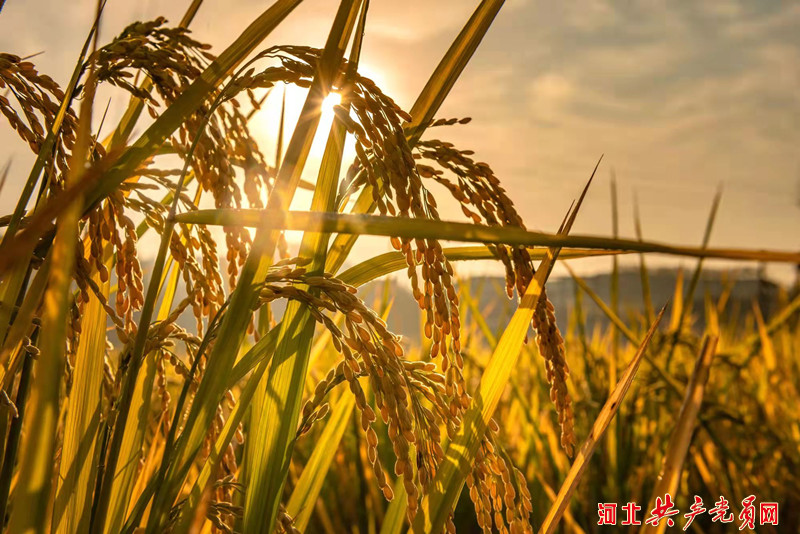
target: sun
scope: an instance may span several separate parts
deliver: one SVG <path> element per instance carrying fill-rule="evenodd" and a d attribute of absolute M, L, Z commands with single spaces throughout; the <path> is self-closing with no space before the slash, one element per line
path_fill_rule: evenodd
<path fill-rule="evenodd" d="M 341 94 L 334 92 L 330 92 L 324 99 L 320 107 L 320 116 L 311 156 L 321 157 L 324 150 L 325 142 L 335 118 L 334 107 L 341 104 Z"/>
<path fill-rule="evenodd" d="M 332 92 L 327 95 L 323 101 L 321 109 L 323 120 L 328 119 L 332 120 L 334 107 L 341 104 L 342 99 L 340 94 L 336 92 Z"/>

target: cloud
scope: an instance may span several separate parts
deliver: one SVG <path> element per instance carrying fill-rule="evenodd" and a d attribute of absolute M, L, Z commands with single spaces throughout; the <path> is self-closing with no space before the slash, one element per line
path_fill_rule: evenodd
<path fill-rule="evenodd" d="M 555 107 L 565 100 L 571 97 L 575 91 L 574 85 L 566 78 L 560 74 L 552 73 L 547 73 L 535 78 L 530 85 L 530 98 L 537 106 L 546 107 Z"/>
<path fill-rule="evenodd" d="M 773 3 L 775 8 L 755 8 L 746 2 L 706 3 L 625 2 L 589 1 L 555 5 L 545 1 L 523 8 L 512 18 L 499 19 L 452 98 L 478 120 L 448 137 L 474 149 L 495 167 L 529 223 L 553 229 L 600 154 L 606 153 L 604 175 L 614 166 L 624 191 L 639 191 L 650 237 L 683 242 L 700 235 L 712 193 L 720 182 L 727 184 L 714 242 L 740 246 L 798 246 L 785 243 L 785 224 L 800 225 L 800 212 L 795 205 L 800 163 L 796 150 L 800 137 L 800 39 L 786 28 L 800 25 L 797 7 L 790 3 Z M 608 196 L 604 191 L 589 199 L 584 221 L 607 220 Z M 607 232 L 603 224 L 581 228 L 585 231 Z M 623 200 L 623 213 L 630 213 L 631 195 Z"/>

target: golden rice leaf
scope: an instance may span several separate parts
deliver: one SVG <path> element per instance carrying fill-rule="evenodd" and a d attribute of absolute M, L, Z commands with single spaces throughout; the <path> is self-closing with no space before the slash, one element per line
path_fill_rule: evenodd
<path fill-rule="evenodd" d="M 673 432 L 668 443 L 660 474 L 651 498 L 650 502 L 654 504 L 656 497 L 662 498 L 667 493 L 673 495 L 677 494 L 683 464 L 691 442 L 697 419 L 702 403 L 706 385 L 718 341 L 718 337 L 706 337 L 701 350 L 697 357 L 695 366 L 686 390 L 682 406 Z M 658 526 L 644 525 L 642 532 L 647 533 L 663 533 L 667 526 L 667 521 L 660 521 Z"/>
<path fill-rule="evenodd" d="M 622 401 L 630 386 L 637 371 L 648 345 L 664 313 L 664 308 L 662 308 L 646 335 L 636 354 L 622 375 L 616 387 L 602 408 L 595 421 L 590 432 L 577 455 L 567 476 L 560 489 L 555 501 L 549 511 L 539 530 L 539 534 L 550 534 L 554 532 L 569 503 L 572 496 L 580 481 L 588 465 L 592 455 L 598 443 L 603 436 L 609 424 L 616 414 Z"/>
<path fill-rule="evenodd" d="M 352 285 L 359 285 L 376 279 L 399 270 L 407 268 L 406 259 L 400 251 L 391 251 L 364 261 L 349 268 L 338 275 L 341 280 Z M 480 245 L 478 246 L 448 247 L 443 248 L 443 252 L 448 261 L 463 261 L 496 259 L 495 254 L 486 246 Z M 620 254 L 625 254 L 625 252 L 588 249 L 562 249 L 559 256 L 563 259 L 572 259 Z M 530 247 L 528 251 L 533 261 L 543 260 L 547 253 L 547 249 L 543 247 Z"/>
<path fill-rule="evenodd" d="M 22 303 L 16 315 L 16 319 L 8 331 L 7 336 L 0 352 L 0 383 L 5 384 L 7 379 L 13 376 L 13 373 L 7 374 L 7 370 L 16 368 L 16 363 L 13 359 L 18 352 L 24 337 L 31 332 L 31 322 L 46 290 L 52 258 L 48 256 L 43 264 L 38 270 L 29 285 Z"/>
<path fill-rule="evenodd" d="M 683 304 L 680 309 L 680 313 L 677 318 L 673 315 L 673 324 L 671 328 L 674 332 L 674 336 L 666 357 L 665 368 L 669 370 L 671 361 L 678 342 L 679 336 L 687 316 L 693 313 L 694 295 L 702 273 L 704 258 L 700 256 L 694 271 L 687 290 L 681 301 Z M 702 242 L 701 248 L 704 249 L 708 246 L 721 199 L 722 190 L 720 188 L 715 195 L 705 229 Z"/>
<path fill-rule="evenodd" d="M 640 252 L 640 275 L 642 290 L 642 295 L 644 303 L 647 323 L 651 323 L 655 315 L 651 294 L 649 275 L 644 254 Z M 643 237 L 641 225 L 641 220 L 638 201 L 638 196 L 634 196 L 634 225 L 636 236 L 639 241 L 643 241 Z"/>
<path fill-rule="evenodd" d="M 17 303 L 19 293 L 29 269 L 29 263 L 27 258 L 16 262 L 8 269 L 3 273 L 3 277 L 0 281 L 0 340 L 6 339 L 6 334 L 13 325 L 11 321 L 14 309 Z M 11 351 L 4 350 L 0 358 L 0 365 L 4 366 Z M 29 328 L 29 322 L 14 321 L 13 324 L 22 325 Z M 8 230 L 5 235 L 9 236 Z"/>
<path fill-rule="evenodd" d="M 204 493 L 222 458 L 252 402 L 257 388 L 270 364 L 273 352 L 269 352 L 265 357 L 259 361 L 254 371 L 241 391 L 236 404 L 228 417 L 200 471 L 180 511 L 180 515 L 175 528 L 175 532 L 188 532 L 195 517 L 195 512 L 203 499 Z M 278 329 L 274 329 L 270 333 L 273 340 L 273 345 L 277 340 Z M 137 505 L 143 507 L 147 504 L 141 501 Z"/>
<path fill-rule="evenodd" d="M 683 315 L 683 309 L 685 305 L 683 298 L 684 273 L 683 268 L 679 269 L 677 274 L 672 303 L 672 313 L 671 313 L 669 329 L 674 332 L 677 330 Z"/>
<path fill-rule="evenodd" d="M 713 199 L 711 209 L 707 220 L 702 242 L 701 247 L 705 249 L 709 243 L 721 200 L 722 190 L 720 187 Z M 687 311 L 691 311 L 691 304 L 702 272 L 703 258 L 701 257 L 698 262 L 690 282 L 684 301 L 690 304 L 683 309 L 681 324 L 685 318 Z"/>
<path fill-rule="evenodd" d="M 772 372 L 776 369 L 777 363 L 777 358 L 774 346 L 768 333 L 766 325 L 764 321 L 763 315 L 757 301 L 753 301 L 753 310 L 759 335 L 761 342 L 761 348 L 766 366 L 768 372 Z"/>
<path fill-rule="evenodd" d="M 705 299 L 705 319 L 707 324 L 706 328 L 706 332 L 711 335 L 715 335 L 719 336 L 720 332 L 720 326 L 719 311 L 717 307 L 717 304 L 711 296 L 711 294 L 707 292 Z"/>
<path fill-rule="evenodd" d="M 564 518 L 569 532 L 573 532 L 577 534 L 584 534 L 585 532 L 576 521 L 573 515 L 567 507 L 564 513 Z M 536 471 L 536 477 L 552 505 L 556 500 L 557 495 L 547 482 L 545 481 L 540 472 Z"/>
<path fill-rule="evenodd" d="M 797 295 L 794 299 L 772 318 L 765 326 L 764 332 L 769 336 L 771 336 L 787 323 L 800 309 L 800 295 Z M 758 349 L 763 340 L 763 334 L 760 332 L 755 332 L 746 338 L 739 349 L 749 356 Z"/>
<path fill-rule="evenodd" d="M 100 301 L 94 294 L 89 294 L 89 300 L 81 319 L 81 331 L 74 363 L 73 382 L 68 402 L 66 419 L 63 432 L 59 482 L 55 499 L 53 521 L 57 533 L 88 532 L 93 489 L 97 470 L 96 451 L 101 414 L 101 396 L 106 344 L 106 313 Z M 93 276 L 103 296 L 108 297 L 109 283 L 101 280 L 98 273 Z"/>
<path fill-rule="evenodd" d="M 66 361 L 65 348 L 67 313 L 70 308 L 72 274 L 74 267 L 82 200 L 79 196 L 61 212 L 57 220 L 56 234 L 50 255 L 53 268 L 49 270 L 47 287 L 42 301 L 41 330 L 46 333 L 39 340 L 39 355 L 29 401 L 30 407 L 25 423 L 26 432 L 21 452 L 18 486 L 15 491 L 15 503 L 9 520 L 8 533 L 13 534 L 27 532 L 45 532 L 48 526 L 51 487 L 59 412 L 59 392 Z M 89 145 L 95 77 L 90 72 L 81 106 L 79 124 L 74 148 L 70 160 L 70 171 L 67 181 L 68 186 L 79 182 L 84 177 Z"/>
<path fill-rule="evenodd" d="M 657 242 L 609 238 L 587 235 L 561 235 L 530 231 L 512 227 L 488 226 L 456 222 L 369 215 L 357 215 L 295 211 L 275 212 L 265 212 L 249 209 L 203 209 L 179 214 L 176 218 L 178 222 L 213 225 L 258 227 L 320 232 L 328 232 L 405 237 L 532 246 L 585 248 L 655 253 L 690 257 L 794 263 L 800 263 L 800 252 L 726 248 L 706 248 L 670 245 Z"/>
<path fill-rule="evenodd" d="M 464 26 L 431 76 L 412 107 L 410 114 L 413 121 L 405 126 L 406 134 L 409 142 L 413 147 L 437 112 L 479 45 L 500 9 L 504 5 L 504 0 L 482 0 L 468 21 Z"/>
<path fill-rule="evenodd" d="M 608 471 L 612 475 L 608 477 L 607 486 L 611 495 L 616 495 L 621 477 L 618 469 L 619 445 L 621 441 L 620 430 L 617 420 L 612 420 L 611 428 L 605 444 Z M 618 368 L 620 357 L 620 341 L 617 329 L 611 329 L 611 349 L 608 353 L 609 395 L 617 382 Z M 619 238 L 619 218 L 617 185 L 615 172 L 612 167 L 610 181 L 611 195 L 612 238 Z M 619 264 L 618 259 L 615 255 L 612 259 L 612 265 L 610 285 L 610 300 L 611 308 L 618 316 L 619 312 Z"/>
<path fill-rule="evenodd" d="M 274 352 L 277 345 L 278 337 L 278 328 L 274 327 L 239 358 L 228 376 L 228 389 L 232 388 L 263 360 L 270 358 Z"/>

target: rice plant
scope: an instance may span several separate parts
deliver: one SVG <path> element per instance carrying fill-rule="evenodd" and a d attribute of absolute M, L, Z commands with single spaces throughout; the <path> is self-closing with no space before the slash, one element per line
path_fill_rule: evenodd
<path fill-rule="evenodd" d="M 587 182 L 554 234 L 529 231 L 492 167 L 441 138 L 470 118 L 439 118 L 439 111 L 504 2 L 483 0 L 463 26 L 409 111 L 358 70 L 364 36 L 369 30 L 369 0 L 340 0 L 324 48 L 270 43 L 270 36 L 301 0 L 276 0 L 220 53 L 194 38 L 188 27 L 203 2 L 194 0 L 176 27 L 163 18 L 133 23 L 107 44 L 97 40 L 102 4 L 66 88 L 38 71 L 32 60 L 0 52 L 0 112 L 36 157 L 26 179 L 8 165 L 4 175 L 23 184 L 14 212 L 4 217 L 0 257 L 0 452 L 0 521 L 5 532 L 346 532 L 592 531 L 598 528 L 596 502 L 637 498 L 642 504 L 684 485 L 712 500 L 722 493 L 778 495 L 786 511 L 798 502 L 798 370 L 797 295 L 766 321 L 757 307 L 740 319 L 723 299 L 705 306 L 706 335 L 697 336 L 691 303 L 704 258 L 800 263 L 799 253 L 683 246 L 628 239 L 569 234 L 600 162 L 587 161 Z M 580 280 L 569 330 L 562 334 L 545 287 L 555 262 L 634 252 L 698 257 L 698 267 L 686 293 L 678 285 L 667 322 L 663 307 L 645 295 L 646 311 L 625 319 Z M 495 299 L 514 299 L 516 309 L 502 332 L 493 332 L 468 284 L 458 284 L 454 263 L 480 259 L 496 260 L 505 270 L 505 284 Z M 419 310 L 423 344 L 414 347 L 386 325 L 393 305 L 387 292 L 368 305 L 361 286 L 403 271 Z M 288 85 L 307 91 L 299 120 L 270 147 L 253 134 L 249 121 L 268 99 L 278 99 Z M 128 108 L 107 136 L 97 135 L 97 89 L 108 86 L 125 96 Z M 309 169 L 309 156 L 327 96 L 340 95 L 318 169 Z M 363 260 L 350 254 L 359 235 L 386 236 L 395 251 Z M 610 328 L 587 333 L 580 316 L 584 292 L 609 316 Z M 467 222 L 441 220 L 438 202 L 460 205 Z M 311 211 L 290 210 L 297 189 L 312 190 Z M 144 262 L 141 243 L 159 243 L 154 260 Z M 289 246 L 286 231 L 303 231 L 299 248 Z M 354 141 L 355 159 L 345 161 L 346 140 Z M 783 525 L 798 525 L 796 512 L 784 512 Z M 283 113 L 274 130 L 283 132 Z"/>

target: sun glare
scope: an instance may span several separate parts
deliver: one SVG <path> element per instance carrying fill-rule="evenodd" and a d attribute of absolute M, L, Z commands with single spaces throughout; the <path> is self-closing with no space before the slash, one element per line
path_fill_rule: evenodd
<path fill-rule="evenodd" d="M 323 101 L 322 106 L 322 110 L 323 120 L 327 119 L 332 120 L 333 114 L 333 108 L 341 103 L 341 94 L 334 92 L 332 92 L 327 95 Z"/>
<path fill-rule="evenodd" d="M 330 92 L 324 99 L 321 106 L 321 114 L 315 138 L 311 149 L 310 158 L 321 158 L 323 154 L 326 142 L 335 116 L 333 108 L 341 103 L 341 94 L 334 92 Z"/>

